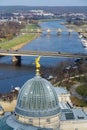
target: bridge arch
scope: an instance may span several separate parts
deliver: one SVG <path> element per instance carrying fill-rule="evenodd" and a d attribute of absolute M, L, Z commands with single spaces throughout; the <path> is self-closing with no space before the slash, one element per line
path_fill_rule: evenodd
<path fill-rule="evenodd" d="M 20 66 L 21 66 L 21 56 L 13 56 L 12 59 L 13 65 Z"/>

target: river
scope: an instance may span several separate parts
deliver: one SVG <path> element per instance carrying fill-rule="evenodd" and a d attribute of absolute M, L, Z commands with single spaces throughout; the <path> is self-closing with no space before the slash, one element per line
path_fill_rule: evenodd
<path fill-rule="evenodd" d="M 45 22 L 40 24 L 41 28 L 44 29 L 43 33 L 36 39 L 30 43 L 26 45 L 22 48 L 20 49 L 25 50 L 37 50 L 48 51 L 65 52 L 70 52 L 75 53 L 73 52 L 87 53 L 87 50 L 83 48 L 82 44 L 81 43 L 81 39 L 79 39 L 78 35 L 79 34 L 74 31 L 73 31 L 70 36 L 69 34 L 66 30 L 66 27 L 60 22 L 65 22 L 62 20 L 58 20 L 60 21 L 55 21 Z M 8 57 L 4 57 L 0 58 L 0 93 L 5 93 L 11 91 L 11 89 L 12 89 L 17 86 L 21 87 L 28 79 L 32 78 L 35 74 L 35 67 L 32 68 L 31 66 L 35 66 L 33 64 L 35 57 L 22 57 L 22 66 L 20 67 L 13 66 L 11 61 L 11 57 L 9 55 Z M 58 64 L 58 63 L 67 59 L 68 58 L 48 58 L 42 57 L 40 63 L 45 66 L 54 66 Z M 57 31 L 54 30 L 61 27 L 63 30 L 62 34 L 58 36 L 57 33 Z M 51 32 L 49 36 L 45 30 L 49 28 L 52 29 L 55 29 L 52 31 Z"/>

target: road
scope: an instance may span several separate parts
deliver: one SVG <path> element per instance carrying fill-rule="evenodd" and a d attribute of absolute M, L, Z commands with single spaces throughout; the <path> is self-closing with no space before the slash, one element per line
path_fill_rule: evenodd
<path fill-rule="evenodd" d="M 84 83 L 78 83 L 73 85 L 72 85 L 70 89 L 71 94 L 72 96 L 77 97 L 77 98 L 82 100 L 84 98 L 76 92 L 76 88 Z"/>
<path fill-rule="evenodd" d="M 76 58 L 87 58 L 87 54 L 81 53 L 72 53 L 58 52 L 44 51 L 30 51 L 16 50 L 17 51 L 11 50 L 0 50 L 0 55 L 3 56 L 3 55 L 6 56 L 35 56 L 48 57 L 57 57 L 55 58 L 60 57 Z"/>

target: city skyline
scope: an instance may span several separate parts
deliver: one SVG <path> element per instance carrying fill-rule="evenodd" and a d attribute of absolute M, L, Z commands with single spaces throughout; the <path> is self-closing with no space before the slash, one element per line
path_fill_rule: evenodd
<path fill-rule="evenodd" d="M 18 5 L 33 6 L 87 6 L 87 0 L 77 0 L 69 1 L 71 0 L 66 0 L 66 3 L 65 0 L 60 0 L 62 1 L 56 0 L 47 0 L 49 1 L 45 0 L 40 1 L 42 0 L 35 0 L 37 1 L 31 0 L 24 0 L 26 1 L 20 0 L 11 1 L 13 0 L 5 1 L 7 0 L 1 0 L 0 3 L 1 6 L 7 6 L 11 5 L 9 6 L 13 5 L 11 6 Z"/>

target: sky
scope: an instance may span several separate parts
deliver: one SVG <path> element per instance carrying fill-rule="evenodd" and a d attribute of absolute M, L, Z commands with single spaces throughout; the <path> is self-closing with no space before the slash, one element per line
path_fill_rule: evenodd
<path fill-rule="evenodd" d="M 19 5 L 34 6 L 87 6 L 87 0 L 0 0 L 0 4 L 1 6 L 4 5 L 2 6 L 13 5 Z"/>

